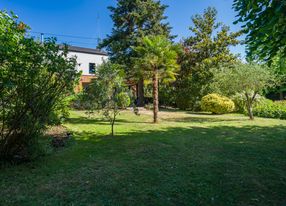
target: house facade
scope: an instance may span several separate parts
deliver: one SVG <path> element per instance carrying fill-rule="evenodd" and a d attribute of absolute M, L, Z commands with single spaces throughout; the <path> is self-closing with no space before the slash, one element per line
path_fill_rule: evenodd
<path fill-rule="evenodd" d="M 96 66 L 100 65 L 105 61 L 108 59 L 108 54 L 104 52 L 97 49 L 86 48 L 73 46 L 69 46 L 68 49 L 68 57 L 72 57 L 76 56 L 77 58 L 78 67 L 77 69 L 82 72 L 82 75 L 80 79 L 79 85 L 75 88 L 75 92 L 79 92 L 86 88 L 87 86 L 95 76 Z"/>

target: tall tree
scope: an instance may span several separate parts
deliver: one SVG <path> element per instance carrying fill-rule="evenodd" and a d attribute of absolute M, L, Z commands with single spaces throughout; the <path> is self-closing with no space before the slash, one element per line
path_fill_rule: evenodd
<path fill-rule="evenodd" d="M 194 109 L 197 101 L 199 101 L 202 97 L 208 93 L 208 85 L 212 78 L 211 68 L 223 63 L 228 63 L 236 61 L 238 57 L 231 53 L 229 47 L 239 44 L 241 42 L 237 39 L 241 34 L 241 32 L 230 32 L 230 28 L 222 23 L 216 22 L 217 12 L 215 8 L 210 7 L 205 10 L 203 15 L 196 15 L 192 17 L 193 26 L 189 28 L 193 35 L 183 41 L 184 52 L 180 56 L 181 70 L 176 86 L 177 106 L 183 109 L 189 108 Z"/>
<path fill-rule="evenodd" d="M 270 60 L 280 52 L 286 57 L 286 18 L 285 12 L 286 10 L 286 0 L 234 0 L 233 6 L 239 17 L 235 23 L 240 22 L 244 23 L 245 32 L 247 35 L 246 39 L 248 56 L 255 59 L 264 60 Z"/>
<path fill-rule="evenodd" d="M 152 36 L 148 37 L 143 38 L 142 46 L 135 47 L 135 51 L 139 54 L 140 58 L 137 59 L 137 63 L 139 68 L 144 70 L 144 76 L 152 78 L 153 90 L 153 117 L 154 123 L 158 123 L 159 102 L 158 87 L 158 83 L 159 79 L 163 79 L 166 81 L 174 81 L 175 79 L 176 72 L 179 67 L 177 63 L 177 49 L 166 37 L 162 36 Z"/>
<path fill-rule="evenodd" d="M 112 14 L 111 16 L 114 23 L 112 33 L 111 35 L 107 36 L 99 46 L 99 48 L 106 48 L 112 62 L 124 66 L 128 79 L 139 80 L 138 85 L 139 103 L 142 107 L 144 103 L 143 77 L 135 72 L 132 58 L 136 57 L 136 53 L 130 48 L 140 46 L 140 41 L 144 36 L 151 35 L 163 35 L 169 38 L 171 28 L 168 23 L 165 22 L 166 18 L 163 13 L 167 7 L 166 5 L 162 5 L 160 1 L 152 0 L 118 0 L 116 7 L 108 7 Z"/>

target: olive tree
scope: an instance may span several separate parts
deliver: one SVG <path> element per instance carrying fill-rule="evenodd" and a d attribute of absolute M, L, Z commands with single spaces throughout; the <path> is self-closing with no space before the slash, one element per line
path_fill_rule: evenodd
<path fill-rule="evenodd" d="M 236 93 L 242 93 L 245 97 L 245 103 L 249 118 L 252 120 L 254 119 L 252 108 L 257 96 L 262 93 L 265 89 L 270 88 L 276 86 L 280 82 L 277 76 L 274 74 L 273 70 L 269 69 L 267 66 L 255 64 L 249 63 L 251 64 L 238 64 L 231 67 L 221 67 L 214 71 L 214 81 L 212 85 L 215 89 L 220 91 L 220 92 L 225 94 L 232 95 Z"/>
<path fill-rule="evenodd" d="M 31 39 L 25 37 L 27 26 L 18 20 L 16 16 L 0 11 L 0 87 L 0 159 L 12 159 L 16 157 L 23 159 L 29 158 L 34 154 L 38 139 L 43 133 L 47 125 L 54 110 L 68 93 L 73 91 L 74 85 L 79 76 L 76 67 L 76 58 L 67 58 L 67 49 L 61 50 L 53 38 L 42 44 Z"/>
<path fill-rule="evenodd" d="M 124 73 L 121 69 L 119 65 L 113 64 L 110 62 L 105 62 L 97 68 L 96 77 L 85 91 L 86 99 L 89 103 L 91 111 L 97 110 L 108 120 L 111 126 L 111 135 L 114 136 L 114 124 L 115 126 L 117 116 L 121 113 L 121 109 L 125 108 L 130 105 L 130 96 L 128 95 L 127 88 L 123 81 Z"/>

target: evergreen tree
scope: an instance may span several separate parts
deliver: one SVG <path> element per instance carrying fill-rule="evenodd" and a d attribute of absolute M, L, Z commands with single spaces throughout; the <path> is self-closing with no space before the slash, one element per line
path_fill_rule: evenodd
<path fill-rule="evenodd" d="M 184 52 L 180 56 L 181 71 L 176 84 L 176 105 L 182 109 L 195 109 L 197 103 L 201 98 L 209 92 L 208 87 L 209 84 L 212 79 L 212 75 L 211 68 L 216 67 L 218 64 L 229 63 L 236 61 L 238 57 L 231 53 L 229 47 L 239 44 L 241 42 L 236 38 L 240 36 L 241 32 L 231 32 L 229 27 L 221 23 L 216 22 L 217 10 L 210 7 L 205 10 L 203 15 L 196 15 L 192 18 L 193 26 L 189 28 L 193 35 L 183 41 Z"/>
<path fill-rule="evenodd" d="M 99 48 L 106 48 L 112 62 L 124 66 L 128 78 L 136 81 L 139 79 L 138 85 L 139 103 L 141 107 L 144 103 L 143 77 L 136 73 L 134 69 L 134 64 L 131 60 L 136 57 L 136 52 L 131 48 L 134 47 L 140 46 L 141 39 L 145 36 L 152 35 L 163 35 L 171 39 L 170 33 L 171 27 L 164 21 L 167 17 L 164 16 L 164 12 L 167 7 L 166 5 L 162 5 L 160 1 L 148 0 L 118 0 L 116 7 L 108 7 L 112 14 L 111 16 L 114 23 L 112 33 L 111 35 L 107 36 L 99 46 Z"/>

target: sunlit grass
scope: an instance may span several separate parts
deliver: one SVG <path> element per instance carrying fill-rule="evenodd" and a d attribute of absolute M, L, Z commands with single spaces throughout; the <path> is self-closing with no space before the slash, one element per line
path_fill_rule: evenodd
<path fill-rule="evenodd" d="M 74 135 L 74 139 L 66 148 L 56 151 L 32 163 L 15 166 L 4 166 L 0 172 L 0 204 L 7 205 L 283 205 L 286 201 L 286 121 L 258 118 L 250 122 L 247 117 L 238 114 L 222 115 L 217 116 L 178 111 L 164 111 L 160 113 L 160 124 L 152 124 L 152 115 L 151 111 L 143 111 L 139 117 L 127 110 L 120 115 L 115 127 L 116 137 L 110 137 L 110 125 L 97 114 L 90 118 L 83 112 L 71 111 L 71 119 L 64 124 Z"/>

